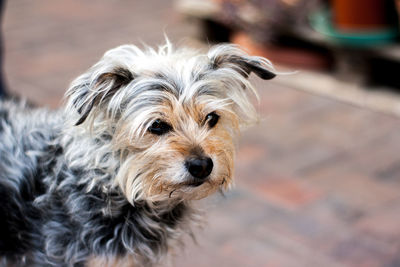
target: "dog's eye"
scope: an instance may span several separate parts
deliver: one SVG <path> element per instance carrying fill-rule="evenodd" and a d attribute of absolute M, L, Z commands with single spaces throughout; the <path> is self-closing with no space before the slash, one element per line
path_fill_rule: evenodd
<path fill-rule="evenodd" d="M 220 117 L 219 115 L 214 112 L 209 113 L 206 117 L 206 121 L 208 124 L 210 128 L 212 128 L 217 124 Z"/>
<path fill-rule="evenodd" d="M 148 129 L 148 131 L 152 133 L 152 134 L 161 135 L 162 135 L 170 131 L 172 128 L 169 124 L 159 119 L 156 119 Z"/>

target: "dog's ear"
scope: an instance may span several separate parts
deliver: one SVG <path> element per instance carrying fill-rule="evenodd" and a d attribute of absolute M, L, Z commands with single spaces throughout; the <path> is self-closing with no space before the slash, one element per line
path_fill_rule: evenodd
<path fill-rule="evenodd" d="M 70 99 L 70 102 L 78 112 L 80 116 L 79 120 L 77 121 L 75 125 L 79 125 L 83 123 L 89 115 L 92 109 L 111 98 L 120 88 L 130 83 L 134 78 L 133 74 L 128 69 L 121 67 L 117 67 L 109 71 L 101 72 L 91 71 L 77 78 L 72 84 L 71 88 L 68 90 L 67 95 Z M 96 65 L 92 68 L 96 70 Z"/>
<path fill-rule="evenodd" d="M 262 79 L 267 80 L 274 78 L 276 75 L 273 71 L 273 67 L 271 63 L 266 59 L 262 57 L 254 56 L 250 56 L 246 54 L 243 50 L 234 45 L 228 44 L 218 45 L 214 47 L 209 51 L 208 55 L 211 61 L 212 67 L 214 69 L 222 68 L 226 67 L 234 69 L 246 78 L 252 73 L 252 72 Z"/>

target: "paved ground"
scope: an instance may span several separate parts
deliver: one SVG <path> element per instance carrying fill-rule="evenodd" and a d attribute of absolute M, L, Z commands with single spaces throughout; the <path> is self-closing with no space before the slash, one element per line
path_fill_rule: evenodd
<path fill-rule="evenodd" d="M 176 266 L 180 267 L 211 266 L 228 267 L 293 266 L 382 266 L 393 267 L 400 265 L 400 119 L 282 86 L 275 82 L 262 82 L 254 79 L 260 90 L 260 111 L 263 119 L 260 125 L 247 131 L 242 138 L 236 165 L 237 187 L 224 198 L 216 197 L 208 201 L 207 216 L 209 223 L 199 232 L 198 245 L 188 242 L 186 252 L 177 259 Z M 119 44 L 144 42 L 152 45 L 162 43 L 164 30 L 174 43 L 194 34 L 194 28 L 182 22 L 180 17 L 174 12 L 171 1 L 161 0 L 133 1 L 114 0 L 110 1 L 46 0 L 37 1 L 21 0 L 8 1 L 3 24 L 6 56 L 5 71 L 12 90 L 37 102 L 54 108 L 58 106 L 64 91 L 70 81 L 96 61 L 106 50 Z"/>

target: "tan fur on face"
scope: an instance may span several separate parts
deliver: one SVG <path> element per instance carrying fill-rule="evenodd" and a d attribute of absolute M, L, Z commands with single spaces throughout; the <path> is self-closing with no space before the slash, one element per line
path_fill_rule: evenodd
<path fill-rule="evenodd" d="M 234 155 L 235 148 L 234 139 L 238 133 L 238 120 L 233 113 L 222 110 L 211 110 L 209 106 L 198 104 L 194 101 L 182 104 L 177 98 L 168 103 L 163 103 L 158 111 L 159 118 L 171 125 L 173 129 L 168 133 L 162 136 L 158 136 L 148 132 L 144 134 L 140 140 L 130 139 L 128 133 L 129 127 L 122 128 L 118 135 L 118 147 L 125 146 L 130 152 L 131 157 L 126 160 L 121 173 L 117 181 L 129 199 L 134 199 L 141 197 L 158 201 L 169 198 L 198 199 L 205 197 L 220 189 L 226 189 L 232 184 Z M 195 187 L 189 185 L 187 179 L 190 175 L 185 168 L 185 161 L 189 156 L 208 156 L 213 160 L 214 168 L 208 180 L 202 185 Z M 206 121 L 206 116 L 211 112 L 216 112 L 220 117 L 219 121 L 213 128 L 209 127 Z M 129 174 L 141 174 L 133 177 Z"/>

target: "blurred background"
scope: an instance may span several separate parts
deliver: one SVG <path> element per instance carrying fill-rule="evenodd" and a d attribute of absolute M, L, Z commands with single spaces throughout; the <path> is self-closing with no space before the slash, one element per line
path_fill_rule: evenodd
<path fill-rule="evenodd" d="M 79 1 L 75 0 L 10 0 L 5 2 L 2 21 L 3 45 L 3 67 L 8 93 L 21 95 L 40 105 L 55 109 L 62 104 L 63 94 L 71 81 L 95 63 L 106 50 L 125 43 L 159 45 L 164 42 L 164 32 L 176 45 L 186 45 L 204 49 L 217 42 L 233 42 L 239 44 L 252 54 L 264 56 L 272 60 L 279 71 L 298 70 L 294 75 L 282 75 L 270 82 L 251 77 L 260 92 L 260 102 L 258 106 L 262 119 L 259 125 L 250 129 L 242 135 L 236 165 L 236 188 L 223 197 L 217 196 L 205 201 L 205 217 L 208 222 L 203 229 L 196 229 L 197 245 L 188 238 L 183 252 L 179 253 L 174 266 L 183 267 L 216 266 L 220 267 L 301 266 L 400 266 L 400 57 L 398 0 L 182 0 L 178 1 L 164 0 L 131 1 L 117 0 Z"/>

